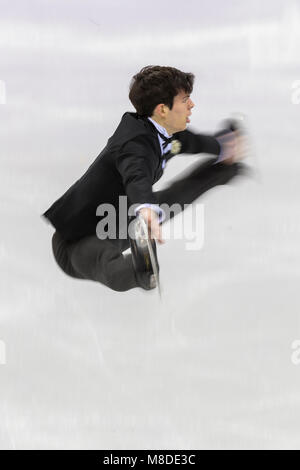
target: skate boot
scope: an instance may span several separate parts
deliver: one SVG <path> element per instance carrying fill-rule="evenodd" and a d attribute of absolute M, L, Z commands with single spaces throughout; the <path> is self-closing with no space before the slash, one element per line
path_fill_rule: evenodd
<path fill-rule="evenodd" d="M 159 266 L 157 256 L 156 244 L 155 240 L 150 238 L 147 225 L 143 218 L 139 215 L 132 223 L 133 233 L 134 237 L 129 237 L 130 245 L 135 273 L 136 279 L 140 287 L 146 290 L 150 290 L 156 288 L 158 285 L 158 280 Z"/>
<path fill-rule="evenodd" d="M 248 154 L 249 148 L 249 140 L 245 122 L 245 117 L 241 114 L 236 113 L 231 117 L 225 120 L 222 125 L 222 129 L 214 135 L 222 146 L 222 144 L 231 144 L 233 137 L 233 131 L 239 139 L 239 144 L 241 149 L 233 159 L 228 160 L 223 158 L 221 154 L 217 162 L 222 162 L 237 163 L 246 158 Z"/>

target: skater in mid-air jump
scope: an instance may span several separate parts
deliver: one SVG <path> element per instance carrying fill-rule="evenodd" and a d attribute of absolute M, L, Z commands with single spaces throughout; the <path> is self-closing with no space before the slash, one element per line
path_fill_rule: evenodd
<path fill-rule="evenodd" d="M 230 126 L 214 136 L 199 134 L 187 129 L 194 103 L 191 98 L 195 76 L 191 73 L 185 73 L 173 67 L 157 66 L 147 66 L 134 76 L 130 84 L 129 99 L 137 112 L 125 112 L 114 134 L 109 138 L 106 146 L 86 171 L 43 215 L 55 228 L 52 243 L 53 253 L 57 263 L 66 274 L 75 278 L 97 281 L 116 291 L 126 291 L 138 286 L 148 290 L 158 287 L 154 272 L 153 263 L 149 262 L 149 250 L 153 253 L 158 267 L 156 243 L 163 243 L 161 225 L 174 215 L 166 213 L 160 206 L 178 204 L 184 210 L 185 204 L 190 204 L 206 191 L 215 186 L 227 183 L 242 171 L 243 164 L 239 162 L 243 155 L 243 137 L 237 127 Z M 154 192 L 151 187 L 161 178 L 169 159 L 178 154 L 212 154 L 210 158 L 193 165 L 189 173 L 176 179 L 163 190 Z M 102 237 L 105 214 L 98 207 L 109 204 L 115 208 L 116 224 L 113 236 Z M 150 244 L 143 244 L 139 238 L 139 227 L 137 221 L 142 218 L 149 230 Z M 128 199 L 127 207 L 132 206 L 134 210 L 133 214 L 120 215 L 120 195 Z M 133 222 L 134 237 L 129 235 L 128 226 Z M 130 253 L 122 253 L 130 247 Z"/>

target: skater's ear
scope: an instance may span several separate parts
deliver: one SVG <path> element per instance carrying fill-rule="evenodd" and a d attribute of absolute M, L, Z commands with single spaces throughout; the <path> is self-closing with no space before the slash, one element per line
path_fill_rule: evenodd
<path fill-rule="evenodd" d="M 162 103 L 159 103 L 154 109 L 153 114 L 151 117 L 155 119 L 155 117 L 163 118 L 166 117 L 167 114 L 169 110 L 168 106 Z"/>

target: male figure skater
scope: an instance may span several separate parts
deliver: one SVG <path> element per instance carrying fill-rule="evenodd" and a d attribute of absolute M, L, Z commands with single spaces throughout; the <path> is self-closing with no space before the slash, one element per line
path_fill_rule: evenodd
<path fill-rule="evenodd" d="M 66 274 L 75 278 L 93 280 L 99 282 L 116 291 L 126 291 L 135 287 L 141 287 L 147 290 L 155 288 L 156 284 L 151 267 L 146 266 L 144 253 L 137 241 L 131 238 L 127 231 L 130 221 L 135 220 L 134 215 L 142 215 L 149 229 L 153 249 L 156 257 L 156 241 L 163 244 L 161 224 L 173 215 L 166 215 L 160 207 L 162 203 L 170 205 L 177 203 L 183 210 L 185 204 L 190 204 L 204 192 L 217 185 L 226 183 L 239 173 L 242 164 L 238 162 L 243 152 L 243 144 L 239 132 L 229 129 L 217 136 L 202 135 L 187 129 L 194 103 L 191 98 L 195 76 L 191 73 L 185 73 L 173 67 L 159 66 L 147 66 L 133 77 L 130 84 L 129 99 L 137 112 L 125 112 L 115 132 L 108 140 L 107 144 L 85 173 L 43 214 L 52 224 L 56 230 L 52 239 L 52 250 L 57 263 Z M 188 174 L 174 182 L 165 189 L 153 192 L 152 187 L 162 176 L 168 160 L 177 153 L 195 154 L 204 153 L 214 155 L 208 161 L 197 163 Z M 96 208 L 105 203 L 112 204 L 116 211 L 116 235 L 125 228 L 127 237 L 101 237 L 96 229 L 105 215 Z M 134 214 L 119 217 L 120 201 L 119 196 L 127 197 L 129 206 L 134 206 Z M 123 252 L 131 246 L 131 253 L 124 256 Z"/>

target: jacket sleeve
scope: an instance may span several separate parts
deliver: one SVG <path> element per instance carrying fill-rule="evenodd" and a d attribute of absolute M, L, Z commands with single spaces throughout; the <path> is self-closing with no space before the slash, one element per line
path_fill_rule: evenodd
<path fill-rule="evenodd" d="M 146 138 L 141 136 L 125 143 L 121 148 L 116 158 L 116 167 L 121 176 L 124 187 L 129 200 L 129 204 L 157 204 L 157 200 L 155 195 L 152 190 L 152 186 L 154 179 L 155 169 L 158 164 L 155 154 L 152 150 L 151 142 L 148 143 Z"/>
<path fill-rule="evenodd" d="M 180 141 L 181 145 L 180 153 L 190 153 L 188 154 L 205 153 L 219 155 L 221 150 L 221 146 L 217 140 L 214 136 L 199 134 L 195 133 L 190 130 L 186 129 L 186 130 L 175 133 L 174 137 Z"/>

